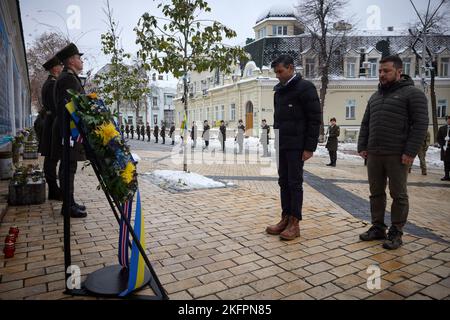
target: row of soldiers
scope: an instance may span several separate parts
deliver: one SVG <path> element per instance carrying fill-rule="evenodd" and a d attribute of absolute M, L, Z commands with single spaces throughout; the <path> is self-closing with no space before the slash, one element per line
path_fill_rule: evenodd
<path fill-rule="evenodd" d="M 147 136 L 147 141 L 150 142 L 151 140 L 151 134 L 152 130 L 148 122 L 146 126 L 142 125 L 137 125 L 135 130 L 134 125 L 125 124 L 120 126 L 121 133 L 126 136 L 127 139 L 129 139 L 131 134 L 131 139 L 134 139 L 134 135 L 136 131 L 137 136 L 137 140 L 141 140 L 141 136 L 143 141 L 145 141 L 145 136 Z M 166 132 L 166 127 L 163 121 L 161 124 L 161 130 L 156 123 L 153 131 L 153 135 L 155 138 L 155 142 L 158 143 L 158 138 L 161 137 L 162 139 L 162 144 L 165 144 Z M 175 125 L 173 122 L 169 130 L 169 136 L 172 140 L 172 146 L 175 142 Z"/>

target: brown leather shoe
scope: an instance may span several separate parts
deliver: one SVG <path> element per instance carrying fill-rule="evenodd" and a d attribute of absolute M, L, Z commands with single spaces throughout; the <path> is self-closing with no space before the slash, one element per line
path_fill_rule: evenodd
<path fill-rule="evenodd" d="M 285 215 L 283 215 L 282 218 L 278 224 L 270 226 L 267 227 L 266 230 L 267 233 L 273 235 L 279 235 L 287 226 L 289 222 L 289 216 Z"/>
<path fill-rule="evenodd" d="M 282 233 L 280 233 L 280 238 L 283 240 L 293 240 L 298 237 L 300 237 L 299 221 L 300 220 L 295 217 L 291 216 L 289 220 L 289 224 L 288 225 Z"/>

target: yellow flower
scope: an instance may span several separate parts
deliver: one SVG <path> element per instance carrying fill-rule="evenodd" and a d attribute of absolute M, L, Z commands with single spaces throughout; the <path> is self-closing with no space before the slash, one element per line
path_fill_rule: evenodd
<path fill-rule="evenodd" d="M 133 180 L 134 174 L 136 169 L 132 162 L 129 162 L 123 171 L 122 170 L 121 176 L 125 183 L 128 184 Z"/>
<path fill-rule="evenodd" d="M 115 137 L 120 135 L 113 124 L 111 122 L 107 123 L 102 124 L 104 125 L 99 126 L 95 133 L 100 136 L 103 140 L 103 145 L 105 146 Z"/>
<path fill-rule="evenodd" d="M 97 93 L 94 92 L 89 94 L 86 96 L 92 99 L 96 99 L 94 100 L 98 99 Z"/>

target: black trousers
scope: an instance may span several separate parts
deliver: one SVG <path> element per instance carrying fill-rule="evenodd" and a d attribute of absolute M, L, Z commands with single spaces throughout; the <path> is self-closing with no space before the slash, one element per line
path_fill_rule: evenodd
<path fill-rule="evenodd" d="M 299 150 L 279 150 L 278 170 L 281 201 L 282 215 L 286 215 L 293 216 L 302 221 L 303 191 L 303 173 L 304 161 L 302 161 L 302 155 L 303 151 Z"/>
<path fill-rule="evenodd" d="M 335 165 L 337 160 L 337 151 L 333 151 L 329 150 L 330 163 Z"/>
<path fill-rule="evenodd" d="M 448 177 L 449 177 L 450 173 L 450 161 L 444 161 L 444 166 L 445 176 Z"/>
<path fill-rule="evenodd" d="M 44 160 L 44 168 L 43 166 L 46 181 L 49 185 L 58 183 L 57 182 L 57 173 L 56 171 L 58 160 L 53 159 L 49 156 L 46 156 Z"/>
<path fill-rule="evenodd" d="M 74 201 L 74 184 L 75 174 L 77 170 L 77 161 L 70 161 L 69 164 L 69 189 L 68 191 L 71 197 L 71 202 L 73 203 L 69 204 L 72 206 Z M 67 191 L 66 189 L 65 191 L 64 176 L 63 167 L 61 164 L 59 167 L 59 177 L 61 189 L 64 195 Z"/>

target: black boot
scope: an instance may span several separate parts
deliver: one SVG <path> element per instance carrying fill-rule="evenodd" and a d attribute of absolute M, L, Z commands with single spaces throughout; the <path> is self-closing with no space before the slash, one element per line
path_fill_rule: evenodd
<path fill-rule="evenodd" d="M 63 201 L 62 193 L 56 182 L 49 182 L 48 185 L 49 190 L 48 193 L 48 199 L 51 200 Z"/>
<path fill-rule="evenodd" d="M 71 218 L 85 218 L 87 215 L 86 211 L 82 211 L 77 208 L 78 207 L 72 206 L 70 209 L 70 214 Z M 61 215 L 63 215 L 63 209 L 61 209 Z"/>
<path fill-rule="evenodd" d="M 72 198 L 72 202 L 73 206 L 79 210 L 79 211 L 86 212 L 86 207 L 83 205 L 76 203 L 77 202 L 73 199 L 75 198 Z"/>
<path fill-rule="evenodd" d="M 384 248 L 388 250 L 395 250 L 399 248 L 403 244 L 402 239 L 402 237 L 403 233 L 393 226 L 390 227 L 387 238 L 383 244 L 383 248 Z"/>

